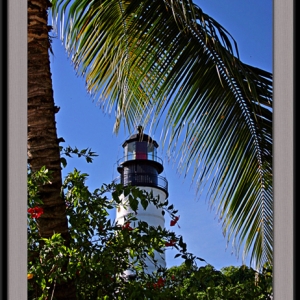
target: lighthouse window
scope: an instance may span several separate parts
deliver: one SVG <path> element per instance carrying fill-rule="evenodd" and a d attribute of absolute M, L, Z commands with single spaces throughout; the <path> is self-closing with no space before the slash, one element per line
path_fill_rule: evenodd
<path fill-rule="evenodd" d="M 157 145 L 158 144 L 147 141 L 134 141 L 129 143 L 124 146 L 124 157 L 125 161 L 138 159 L 140 160 L 141 159 L 157 161 Z"/>
<path fill-rule="evenodd" d="M 130 160 L 135 159 L 135 144 L 137 143 L 133 142 L 128 144 L 127 144 L 125 148 L 124 149 L 124 153 L 126 160 Z"/>
<path fill-rule="evenodd" d="M 147 159 L 147 142 L 137 142 L 136 145 L 136 159 Z"/>
<path fill-rule="evenodd" d="M 154 143 L 148 143 L 147 148 L 148 155 L 148 159 L 152 160 L 156 160 L 156 147 L 152 144 Z"/>

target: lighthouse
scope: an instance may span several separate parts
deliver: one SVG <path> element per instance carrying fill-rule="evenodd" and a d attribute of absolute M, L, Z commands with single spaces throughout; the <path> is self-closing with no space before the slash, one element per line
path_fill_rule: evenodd
<path fill-rule="evenodd" d="M 117 163 L 117 170 L 120 174 L 119 179 L 124 186 L 135 186 L 147 192 L 152 192 L 154 197 L 159 197 L 160 202 L 164 203 L 168 196 L 168 183 L 165 177 L 160 175 L 163 171 L 163 161 L 157 155 L 157 150 L 158 146 L 157 142 L 148 135 L 144 133 L 140 125 L 137 133 L 130 136 L 123 144 L 123 156 Z M 165 222 L 161 209 L 157 208 L 154 204 L 150 203 L 145 211 L 140 204 L 136 217 L 138 220 L 147 222 L 149 226 L 151 226 L 164 228 Z M 126 197 L 122 194 L 121 199 L 123 204 L 118 207 L 116 214 L 116 222 L 122 226 L 126 217 L 134 212 L 126 204 Z M 157 264 L 163 267 L 166 267 L 165 257 L 165 253 L 155 253 L 155 259 L 157 260 Z M 156 271 L 156 267 L 150 259 L 146 261 L 147 267 L 146 272 L 149 274 Z M 129 277 L 134 276 L 129 269 L 124 273 Z"/>

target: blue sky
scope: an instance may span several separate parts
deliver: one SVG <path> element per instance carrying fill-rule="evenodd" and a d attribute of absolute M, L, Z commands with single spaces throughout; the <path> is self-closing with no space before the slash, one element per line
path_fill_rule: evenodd
<path fill-rule="evenodd" d="M 77 77 L 69 59 L 58 37 L 53 39 L 52 45 L 54 53 L 51 57 L 51 67 L 55 104 L 61 108 L 56 117 L 58 137 L 63 137 L 66 142 L 60 145 L 65 146 L 72 146 L 81 149 L 89 147 L 99 155 L 94 160 L 93 164 L 88 164 L 82 159 L 72 158 L 68 163 L 68 167 L 62 171 L 64 175 L 75 167 L 80 170 L 90 175 L 87 183 L 92 190 L 100 186 L 104 183 L 109 183 L 117 176 L 116 163 L 123 155 L 122 143 L 130 136 L 122 127 L 117 135 L 113 133 L 114 115 L 103 112 L 98 105 L 86 92 L 83 78 Z M 191 176 L 185 178 L 176 171 L 177 165 L 169 163 L 165 160 L 163 174 L 169 182 L 169 202 L 175 206 L 180 216 L 179 227 L 171 227 L 178 235 L 182 235 L 184 240 L 187 244 L 188 251 L 204 259 L 218 269 L 231 265 L 240 266 L 242 262 L 242 251 L 238 257 L 232 253 L 233 249 L 231 243 L 226 244 L 226 239 L 223 235 L 221 225 L 215 212 L 210 210 L 206 201 L 195 197 L 195 187 L 191 185 Z M 238 45 L 240 57 L 243 62 L 267 71 L 272 72 L 272 0 L 198 0 L 194 1 L 206 13 L 212 17 L 224 27 L 234 38 Z M 178 258 L 173 259 L 175 252 L 166 250 L 167 268 L 182 263 Z M 152 136 L 160 145 L 160 132 L 156 131 Z M 158 155 L 164 160 L 166 153 L 159 147 Z M 166 216 L 166 227 L 169 228 L 169 218 Z"/>

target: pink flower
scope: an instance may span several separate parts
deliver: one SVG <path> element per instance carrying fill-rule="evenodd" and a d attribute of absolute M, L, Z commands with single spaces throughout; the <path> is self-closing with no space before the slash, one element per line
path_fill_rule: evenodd
<path fill-rule="evenodd" d="M 39 207 L 35 206 L 37 207 L 30 208 L 28 209 L 28 213 L 30 214 L 32 218 L 39 218 L 44 212 L 43 208 Z"/>

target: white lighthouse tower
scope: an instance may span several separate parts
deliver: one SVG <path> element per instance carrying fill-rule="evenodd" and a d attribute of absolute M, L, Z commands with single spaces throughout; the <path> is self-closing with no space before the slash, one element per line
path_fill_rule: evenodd
<path fill-rule="evenodd" d="M 125 186 L 129 185 L 139 187 L 139 188 L 148 192 L 152 191 L 154 197 L 158 197 L 163 204 L 168 196 L 168 184 L 167 179 L 159 175 L 163 170 L 163 164 L 161 159 L 157 155 L 158 143 L 146 134 L 145 135 L 139 126 L 138 133 L 130 136 L 123 144 L 124 157 L 117 162 L 117 169 L 120 174 L 120 182 Z M 151 226 L 164 228 L 165 220 L 162 214 L 161 209 L 157 209 L 151 202 L 145 211 L 140 204 L 136 217 L 140 220 L 147 222 L 149 226 Z M 125 206 L 121 206 L 117 209 L 116 218 L 116 222 L 121 225 L 124 224 L 124 217 L 134 212 L 126 204 L 126 197 L 122 196 L 122 202 Z M 166 265 L 164 253 L 155 253 L 155 257 L 158 265 L 165 267 Z M 147 260 L 147 273 L 151 274 L 156 268 L 152 261 Z M 131 271 L 129 270 L 125 272 L 126 276 L 132 276 Z"/>

